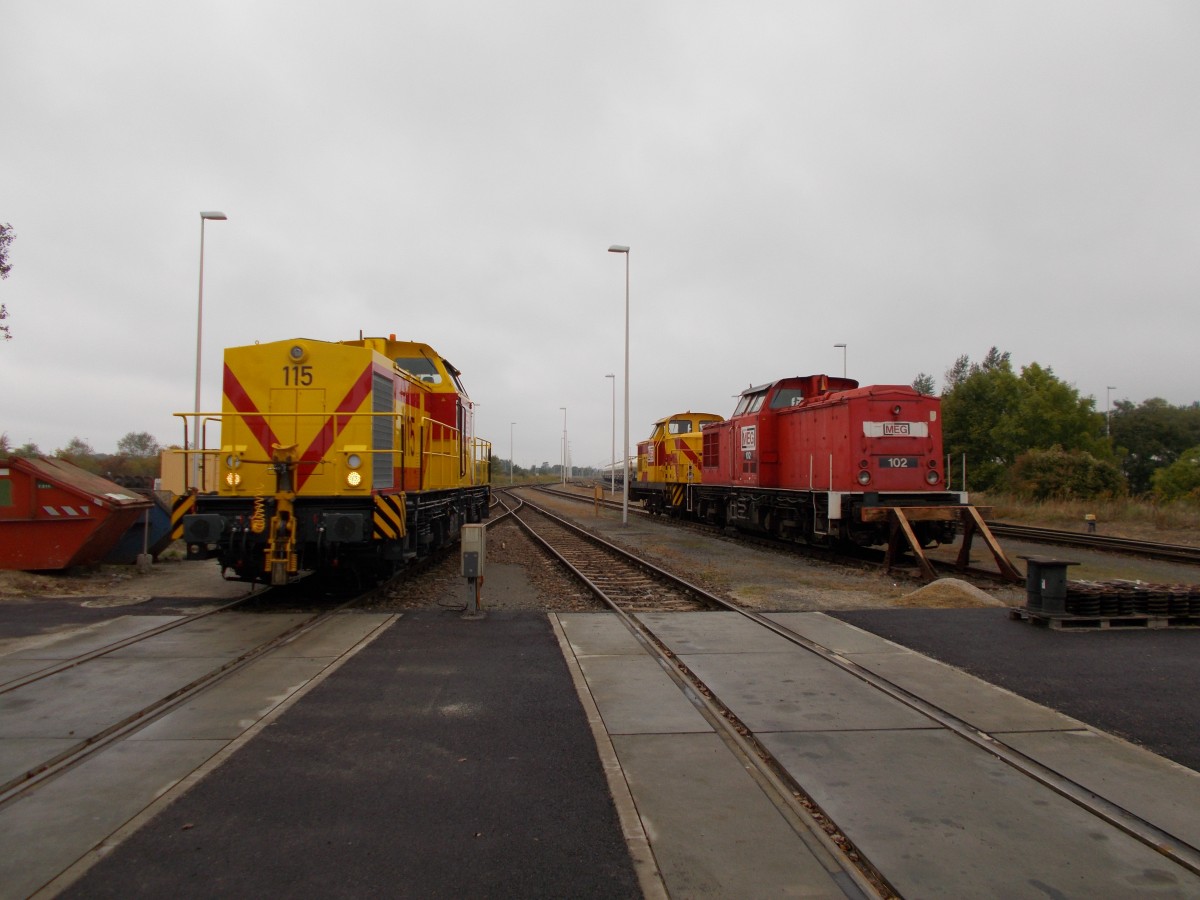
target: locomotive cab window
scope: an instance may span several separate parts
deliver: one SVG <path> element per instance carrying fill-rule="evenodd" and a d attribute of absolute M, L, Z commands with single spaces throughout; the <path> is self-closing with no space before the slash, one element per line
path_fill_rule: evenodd
<path fill-rule="evenodd" d="M 782 388 L 773 395 L 770 404 L 770 409 L 776 409 L 787 408 L 799 405 L 803 402 L 804 398 L 802 389 L 798 388 Z"/>
<path fill-rule="evenodd" d="M 668 425 L 668 433 L 672 435 L 691 433 L 693 423 L 689 420 L 671 420 Z"/>
<path fill-rule="evenodd" d="M 765 397 L 765 393 L 758 393 L 751 397 L 746 410 L 747 413 L 753 413 L 758 412 L 761 408 Z"/>
<path fill-rule="evenodd" d="M 413 375 L 423 382 L 431 384 L 439 384 L 442 379 L 433 361 L 425 357 L 398 357 L 394 361 L 397 366 Z"/>

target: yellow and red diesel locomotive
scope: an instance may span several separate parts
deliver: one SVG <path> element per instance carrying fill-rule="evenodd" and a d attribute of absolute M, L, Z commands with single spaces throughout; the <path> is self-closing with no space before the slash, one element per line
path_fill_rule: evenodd
<path fill-rule="evenodd" d="M 458 539 L 461 524 L 486 519 L 490 498 L 490 444 L 474 435 L 473 405 L 459 379 L 460 372 L 423 342 L 398 341 L 393 335 L 334 342 L 298 338 L 225 350 L 220 450 L 215 459 L 217 491 L 197 494 L 192 512 L 183 517 L 183 535 L 192 558 L 214 556 L 241 579 L 281 584 L 303 572 L 345 570 L 369 578 L 386 576 L 404 564 Z"/>
<path fill-rule="evenodd" d="M 629 496 L 632 501 L 643 501 L 645 508 L 653 514 L 667 513 L 672 516 L 686 516 L 693 511 L 694 489 L 701 481 L 702 428 L 706 425 L 723 421 L 720 415 L 687 411 L 658 420 L 649 438 L 638 444 L 636 478 L 630 486 Z"/>

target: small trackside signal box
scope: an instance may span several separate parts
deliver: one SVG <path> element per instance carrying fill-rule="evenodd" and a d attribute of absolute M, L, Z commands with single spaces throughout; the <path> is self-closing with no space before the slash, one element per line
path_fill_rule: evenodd
<path fill-rule="evenodd" d="M 471 579 L 482 578 L 484 574 L 486 554 L 486 526 L 482 524 L 464 524 L 461 528 L 461 576 Z"/>

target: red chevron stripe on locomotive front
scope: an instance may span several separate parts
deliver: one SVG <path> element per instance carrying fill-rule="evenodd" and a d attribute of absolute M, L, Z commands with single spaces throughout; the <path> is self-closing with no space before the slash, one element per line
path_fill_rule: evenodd
<path fill-rule="evenodd" d="M 242 414 L 244 423 L 258 441 L 269 459 L 271 455 L 271 446 L 280 443 L 269 425 L 227 363 L 224 368 L 223 385 L 224 395 L 236 411 Z"/>
<path fill-rule="evenodd" d="M 699 455 L 687 445 L 684 439 L 680 438 L 675 438 L 676 451 L 681 451 L 687 459 L 697 467 L 701 466 L 701 461 Z"/>
<path fill-rule="evenodd" d="M 300 459 L 297 467 L 296 490 L 300 489 L 315 470 L 317 464 L 332 445 L 335 438 L 352 419 L 352 415 L 369 395 L 372 383 L 370 363 L 369 363 L 339 404 L 334 414 L 328 417 Z M 227 364 L 224 370 L 224 394 L 235 410 L 243 415 L 243 420 L 266 454 L 270 459 L 274 447 L 280 444 L 269 423 Z"/>
<path fill-rule="evenodd" d="M 368 364 L 337 407 L 334 414 L 328 418 L 301 457 L 297 469 L 297 491 L 315 471 L 316 466 L 332 446 L 336 436 L 352 421 L 352 416 L 370 394 L 372 383 L 372 365 Z"/>

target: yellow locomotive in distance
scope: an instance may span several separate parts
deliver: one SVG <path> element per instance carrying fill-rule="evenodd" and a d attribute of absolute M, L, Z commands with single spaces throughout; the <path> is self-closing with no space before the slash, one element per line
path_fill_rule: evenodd
<path fill-rule="evenodd" d="M 720 415 L 688 412 L 657 420 L 649 440 L 638 443 L 637 478 L 630 486 L 629 499 L 643 501 L 645 508 L 653 514 L 666 512 L 674 517 L 692 511 L 692 487 L 701 483 L 702 443 L 701 427 L 705 424 L 724 421 Z"/>
<path fill-rule="evenodd" d="M 220 451 L 216 456 L 217 491 L 195 495 L 194 511 L 182 518 L 190 558 L 216 557 L 223 568 L 246 580 L 281 584 L 303 572 L 344 570 L 370 578 L 386 577 L 402 565 L 456 540 L 463 522 L 478 522 L 488 516 L 490 444 L 474 436 L 473 406 L 454 367 L 423 343 L 400 341 L 394 335 L 337 342 L 297 339 L 226 349 L 224 356 Z"/>

